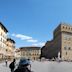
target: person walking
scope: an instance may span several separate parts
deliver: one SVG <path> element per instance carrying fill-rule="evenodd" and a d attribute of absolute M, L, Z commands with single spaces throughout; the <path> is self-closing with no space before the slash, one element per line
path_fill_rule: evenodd
<path fill-rule="evenodd" d="M 11 71 L 12 72 L 14 72 L 15 66 L 16 59 L 15 61 L 15 59 L 10 63 L 9 67 Z"/>
<path fill-rule="evenodd" d="M 8 62 L 8 60 L 6 58 L 5 63 L 7 68 Z"/>

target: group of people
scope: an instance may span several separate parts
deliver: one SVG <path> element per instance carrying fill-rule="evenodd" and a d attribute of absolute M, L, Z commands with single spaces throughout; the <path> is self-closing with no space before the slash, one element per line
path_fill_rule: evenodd
<path fill-rule="evenodd" d="M 31 69 L 31 65 L 29 60 L 27 59 L 21 59 L 18 65 L 17 69 L 15 69 L 15 65 L 16 61 L 14 58 L 13 60 L 9 65 L 9 69 L 10 67 L 11 72 L 32 72 Z M 6 63 L 6 67 L 7 65 L 7 60 L 5 61 Z"/>

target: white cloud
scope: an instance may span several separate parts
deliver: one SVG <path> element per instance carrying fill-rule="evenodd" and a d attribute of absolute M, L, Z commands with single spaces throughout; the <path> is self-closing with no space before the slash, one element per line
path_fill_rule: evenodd
<path fill-rule="evenodd" d="M 32 37 L 21 34 L 13 34 L 11 35 L 17 38 L 21 38 L 19 39 L 24 40 L 32 39 Z"/>
<path fill-rule="evenodd" d="M 32 37 L 21 34 L 15 34 L 15 33 L 11 35 L 22 40 L 26 40 L 28 42 L 34 42 L 34 43 L 39 41 L 37 40 L 32 38 Z"/>
<path fill-rule="evenodd" d="M 44 46 L 46 44 L 44 42 L 41 42 L 32 44 L 34 46 Z"/>
<path fill-rule="evenodd" d="M 26 35 L 21 34 L 17 34 L 13 33 L 12 36 L 18 38 L 22 40 L 24 40 L 28 42 L 32 42 L 33 43 L 32 46 L 44 46 L 45 44 L 45 42 L 38 42 L 38 40 L 34 39 L 32 39 L 34 38 Z"/>
<path fill-rule="evenodd" d="M 31 40 L 27 40 L 27 42 L 38 42 L 38 40 L 30 39 Z"/>
<path fill-rule="evenodd" d="M 45 45 L 45 42 L 38 42 L 38 40 L 34 39 L 32 39 L 34 38 L 26 35 L 13 33 L 12 36 L 18 38 L 22 40 L 25 40 L 27 42 L 32 42 L 33 43 L 32 46 L 40 46 L 41 47 Z"/>

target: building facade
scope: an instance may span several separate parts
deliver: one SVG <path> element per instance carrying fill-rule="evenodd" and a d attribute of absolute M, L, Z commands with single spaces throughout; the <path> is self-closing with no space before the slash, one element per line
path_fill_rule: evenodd
<path fill-rule="evenodd" d="M 7 45 L 6 50 L 6 58 L 9 59 L 13 59 L 15 56 L 15 41 L 13 39 L 9 38 L 7 38 L 6 45 Z"/>
<path fill-rule="evenodd" d="M 44 50 L 45 50 L 44 54 L 45 52 L 45 57 L 48 58 L 58 58 L 59 57 L 63 60 L 72 60 L 72 26 L 68 24 L 65 23 L 61 23 L 54 31 L 53 33 L 54 37 L 53 35 L 53 40 L 49 41 L 46 42 Z"/>
<path fill-rule="evenodd" d="M 16 59 L 20 59 L 21 57 L 21 51 L 18 47 L 16 50 L 15 48 L 15 57 Z"/>
<path fill-rule="evenodd" d="M 8 37 L 7 35 L 8 31 L 4 25 L 0 22 L 0 60 L 6 59 L 6 58 L 14 56 L 15 43 L 15 41 L 9 38 Z"/>
<path fill-rule="evenodd" d="M 25 58 L 33 60 L 38 60 L 40 56 L 41 52 L 41 51 L 40 47 L 22 47 L 20 48 L 21 52 L 21 57 L 24 58 Z"/>
<path fill-rule="evenodd" d="M 0 59 L 1 59 L 5 58 L 6 50 L 6 46 L 7 34 L 8 31 L 2 23 L 0 21 Z"/>

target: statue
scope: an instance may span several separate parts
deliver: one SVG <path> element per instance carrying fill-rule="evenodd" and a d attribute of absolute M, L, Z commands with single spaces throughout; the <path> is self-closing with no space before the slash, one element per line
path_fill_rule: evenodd
<path fill-rule="evenodd" d="M 60 52 L 58 52 L 58 60 L 60 61 L 61 60 L 60 56 Z"/>

